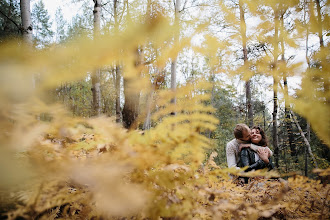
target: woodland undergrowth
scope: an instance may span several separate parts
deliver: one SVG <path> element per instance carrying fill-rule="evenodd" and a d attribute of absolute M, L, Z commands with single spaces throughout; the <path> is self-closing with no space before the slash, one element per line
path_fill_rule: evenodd
<path fill-rule="evenodd" d="M 2 215 L 12 219 L 157 219 L 237 219 L 241 218 L 252 219 L 329 219 L 329 184 L 297 175 L 284 180 L 275 172 L 260 171 L 249 174 L 251 181 L 243 186 L 236 177 L 241 174 L 236 170 L 219 168 L 213 160 L 217 155 L 213 152 L 209 158 L 205 158 L 205 150 L 210 147 L 209 140 L 202 134 L 218 123 L 209 113 L 211 109 L 201 103 L 208 96 L 188 93 L 185 87 L 177 91 L 177 106 L 184 102 L 185 110 L 176 108 L 178 114 L 172 115 L 171 91 L 159 95 L 163 107 L 159 114 L 154 114 L 160 122 L 154 128 L 144 131 L 126 130 L 119 126 L 112 118 L 104 117 L 86 119 L 80 118 L 72 118 L 61 106 L 47 106 L 49 120 L 42 121 L 38 117 L 40 108 L 33 108 L 39 103 L 33 102 L 17 108 L 15 121 L 8 121 L 11 126 L 7 132 L 2 132 L 2 143 L 6 143 L 10 148 L 1 149 L 1 205 Z M 317 171 L 320 176 L 329 177 L 330 169 Z M 195 112 L 193 106 L 198 106 L 199 112 Z M 200 87 L 205 88 L 205 83 L 199 83 Z"/>

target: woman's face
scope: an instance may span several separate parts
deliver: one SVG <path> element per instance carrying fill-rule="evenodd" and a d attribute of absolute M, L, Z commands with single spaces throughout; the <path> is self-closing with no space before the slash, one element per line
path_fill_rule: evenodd
<path fill-rule="evenodd" d="M 262 137 L 260 133 L 260 130 L 256 129 L 252 129 L 251 132 L 251 142 L 255 144 L 257 144 L 261 141 Z"/>

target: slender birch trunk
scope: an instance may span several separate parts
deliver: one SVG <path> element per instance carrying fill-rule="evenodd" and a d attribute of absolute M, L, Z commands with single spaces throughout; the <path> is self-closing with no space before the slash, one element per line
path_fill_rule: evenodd
<path fill-rule="evenodd" d="M 154 85 L 151 87 L 151 91 L 145 96 L 147 96 L 146 101 L 146 114 L 143 125 L 143 130 L 147 130 L 151 128 L 151 111 L 153 99 L 153 95 L 155 90 L 156 90 L 157 80 L 156 80 Z M 147 2 L 146 19 L 147 21 L 151 19 L 151 0 L 148 0 Z M 159 74 L 160 73 L 156 74 L 159 75 Z"/>
<path fill-rule="evenodd" d="M 136 120 L 139 114 L 140 97 L 141 91 L 140 89 L 135 88 L 136 82 L 136 80 L 140 80 L 141 75 L 140 71 L 135 77 L 131 77 L 125 78 L 124 76 L 124 90 L 125 102 L 124 107 L 122 112 L 123 122 L 124 127 L 129 129 L 133 129 L 137 128 L 137 124 Z M 137 48 L 136 51 L 136 55 L 135 68 L 137 68 L 138 69 L 140 65 L 143 65 L 142 57 L 143 51 L 141 48 Z"/>
<path fill-rule="evenodd" d="M 115 70 L 115 80 L 116 98 L 115 106 L 116 112 L 116 122 L 118 123 L 120 122 L 122 117 L 121 114 L 120 100 L 121 96 L 120 94 L 121 84 L 121 69 L 119 65 L 116 65 Z"/>
<path fill-rule="evenodd" d="M 153 95 L 154 93 L 153 88 L 150 92 L 150 93 L 147 98 L 146 110 L 147 110 L 146 116 L 143 126 L 143 130 L 147 130 L 151 128 L 151 110 Z"/>
<path fill-rule="evenodd" d="M 295 117 L 295 115 L 291 110 L 291 114 L 294 121 L 304 141 L 307 147 L 309 154 L 311 157 L 314 163 L 316 169 L 317 167 L 318 169 L 318 165 L 316 160 L 312 152 L 311 147 L 309 142 L 305 136 L 304 133 L 301 128 L 298 122 Z"/>
<path fill-rule="evenodd" d="M 215 94 L 215 70 L 213 69 L 212 68 L 211 75 L 212 88 L 211 93 L 211 106 L 214 107 L 215 103 L 214 104 Z M 208 138 L 211 139 L 212 132 L 210 129 L 208 132 Z"/>
<path fill-rule="evenodd" d="M 32 29 L 33 31 L 31 17 L 30 4 L 30 0 L 20 0 L 21 19 L 22 21 L 22 29 L 23 39 L 26 44 L 32 46 L 32 39 L 33 34 Z"/>
<path fill-rule="evenodd" d="M 317 24 L 318 29 L 318 33 L 320 45 L 320 47 L 324 47 L 323 32 L 322 22 L 321 11 L 320 0 L 315 0 L 317 8 L 317 20 L 318 26 Z"/>
<path fill-rule="evenodd" d="M 134 76 L 126 77 L 124 76 L 123 84 L 125 101 L 124 106 L 122 112 L 122 116 L 123 126 L 128 129 L 135 129 L 138 127 L 138 123 L 137 119 L 139 114 L 140 108 L 140 102 L 141 90 L 140 88 L 136 88 L 136 81 L 141 79 L 141 71 L 140 71 Z M 135 52 L 136 56 L 134 64 L 136 69 L 140 69 L 140 65 L 144 65 L 143 60 L 143 48 L 138 46 L 135 50 Z M 126 4 L 127 12 L 126 17 L 127 15 L 127 20 L 131 20 L 128 1 L 124 3 Z"/>
<path fill-rule="evenodd" d="M 323 31 L 323 23 L 322 19 L 321 10 L 320 0 L 315 0 L 316 4 L 317 14 L 317 20 L 318 26 L 317 24 L 318 30 L 318 34 L 320 46 L 320 49 L 324 49 Z M 329 105 L 330 105 L 330 100 L 328 96 L 327 95 L 329 92 L 330 88 L 330 84 L 329 80 L 325 77 L 324 79 L 323 77 L 323 84 L 324 92 L 326 99 L 326 104 Z M 327 61 L 324 57 L 321 62 L 321 65 L 325 65 L 323 64 L 328 62 Z M 326 74 L 328 73 L 323 73 Z"/>
<path fill-rule="evenodd" d="M 177 58 L 173 58 L 171 65 L 171 89 L 174 93 L 176 90 L 176 72 L 177 62 Z M 178 28 L 180 23 L 180 14 L 181 0 L 176 0 L 175 3 L 175 19 L 174 24 L 175 22 L 175 27 Z M 176 30 L 176 33 L 179 33 L 174 35 L 173 39 L 174 43 L 176 40 L 179 40 L 179 36 L 180 30 Z M 176 103 L 176 99 L 175 98 L 171 101 L 174 103 Z"/>
<path fill-rule="evenodd" d="M 304 170 L 306 178 L 308 175 L 308 147 L 306 144 L 305 149 L 305 165 Z M 310 144 L 310 124 L 311 123 L 307 122 L 307 139 Z"/>
<path fill-rule="evenodd" d="M 20 0 L 21 22 L 22 20 L 22 30 L 23 42 L 31 49 L 33 46 L 33 29 L 31 17 L 30 2 L 30 0 Z M 31 79 L 32 83 L 31 84 L 32 88 L 36 88 L 37 83 L 38 79 L 38 74 L 34 74 Z M 38 118 L 39 120 L 39 115 Z"/>
<path fill-rule="evenodd" d="M 288 99 L 289 93 L 288 95 L 288 90 L 287 73 L 283 72 L 284 89 L 285 101 L 285 122 L 287 133 L 287 139 L 291 153 L 291 156 L 295 158 L 295 163 L 298 163 L 298 157 L 295 143 L 294 142 L 293 132 L 291 120 L 290 115 L 290 106 L 288 103 Z M 285 12 L 283 11 L 280 18 L 281 26 L 281 33 L 280 31 L 281 37 L 281 61 L 284 65 L 285 61 L 286 63 L 285 58 L 284 37 L 284 14 Z"/>
<path fill-rule="evenodd" d="M 157 76 L 155 79 L 150 92 L 148 95 L 147 99 L 146 110 L 146 116 L 143 127 L 143 130 L 146 130 L 151 128 L 151 111 L 153 106 L 154 108 L 153 101 L 154 93 L 159 89 L 164 82 L 165 78 L 165 73 L 163 73 L 157 70 L 158 72 Z"/>
<path fill-rule="evenodd" d="M 246 27 L 245 16 L 244 8 L 243 7 L 242 2 L 241 0 L 239 1 L 240 19 L 240 30 L 242 39 L 243 55 L 244 64 L 245 68 L 248 68 L 247 45 Z M 245 83 L 246 99 L 247 116 L 247 120 L 249 127 L 252 127 L 254 123 L 253 122 L 253 110 L 251 98 L 251 90 L 250 86 L 251 82 L 249 78 Z"/>
<path fill-rule="evenodd" d="M 115 106 L 116 112 L 116 121 L 118 124 L 121 120 L 122 117 L 120 103 L 121 96 L 120 98 L 121 80 L 121 68 L 119 63 L 117 63 L 115 69 L 115 80 L 116 98 Z M 118 5 L 118 0 L 113 0 L 114 8 L 113 6 L 114 16 L 114 26 L 115 34 L 118 34 L 119 28 L 118 17 L 118 13 L 117 9 Z"/>
<path fill-rule="evenodd" d="M 99 68 L 92 73 L 92 83 L 93 103 L 93 112 L 95 116 L 100 116 L 101 114 L 101 89 L 100 82 L 101 72 Z M 94 4 L 94 8 L 93 12 L 94 18 L 94 41 L 96 41 L 100 34 L 100 28 L 101 8 L 101 0 L 93 0 Z"/>
<path fill-rule="evenodd" d="M 279 157 L 278 136 L 277 121 L 278 101 L 277 93 L 278 87 L 278 82 L 279 82 L 276 70 L 277 66 L 278 50 L 278 37 L 279 21 L 278 12 L 276 8 L 274 8 L 274 12 L 275 16 L 274 20 L 275 24 L 274 44 L 274 50 L 273 71 L 273 114 L 272 112 L 273 118 L 273 145 L 274 149 L 275 165 L 277 167 L 279 167 Z"/>
<path fill-rule="evenodd" d="M 306 34 L 305 49 L 306 51 L 305 56 L 307 63 L 308 67 L 307 65 L 308 70 L 310 67 L 310 60 L 308 55 L 309 47 L 309 28 L 307 24 L 307 19 L 306 15 L 308 14 L 309 5 L 308 7 L 309 2 L 305 0 L 304 3 L 305 3 L 304 8 L 304 20 L 306 28 Z M 308 148 L 306 144 L 305 149 L 305 165 L 304 170 L 306 178 L 308 175 Z M 307 122 L 307 134 L 308 142 L 310 142 L 310 124 L 311 123 Z"/>

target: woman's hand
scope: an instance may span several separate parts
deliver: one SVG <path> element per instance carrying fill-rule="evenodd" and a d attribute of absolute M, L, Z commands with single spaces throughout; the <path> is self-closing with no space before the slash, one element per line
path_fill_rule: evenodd
<path fill-rule="evenodd" d="M 262 160 L 267 164 L 269 163 L 269 159 L 268 159 L 270 155 L 270 153 L 268 149 L 263 147 L 264 148 L 259 148 L 257 153 L 258 153 L 259 156 L 261 160 Z"/>
<path fill-rule="evenodd" d="M 239 147 L 239 152 L 244 148 L 250 148 L 251 146 L 251 144 L 240 144 Z"/>

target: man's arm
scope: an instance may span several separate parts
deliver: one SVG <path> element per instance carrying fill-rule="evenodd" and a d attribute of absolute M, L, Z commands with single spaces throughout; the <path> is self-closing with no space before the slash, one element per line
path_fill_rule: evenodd
<path fill-rule="evenodd" d="M 266 146 L 266 150 L 267 148 L 270 154 L 269 157 L 272 156 L 273 156 L 273 152 L 267 147 Z"/>
<path fill-rule="evenodd" d="M 265 148 L 251 143 L 251 146 L 250 147 L 253 151 L 258 152 L 258 149 L 262 148 Z M 268 149 L 270 156 L 274 155 L 273 154 L 273 153 L 268 147 L 264 147 L 267 149 Z"/>
<path fill-rule="evenodd" d="M 229 168 L 233 167 L 237 167 L 237 163 L 235 153 L 235 146 L 232 142 L 228 142 L 230 143 L 227 143 L 226 148 L 226 153 L 227 163 Z"/>
<path fill-rule="evenodd" d="M 252 170 L 256 170 L 261 169 L 268 167 L 270 170 L 269 166 L 273 164 L 270 164 L 270 159 L 268 159 L 269 151 L 264 147 L 259 149 L 258 154 L 260 158 L 255 163 L 251 164 L 250 163 L 248 149 L 246 148 L 242 149 L 241 154 L 241 160 L 244 166 L 248 166 L 248 168 L 244 171 L 247 172 Z"/>

